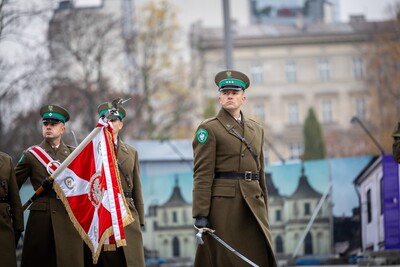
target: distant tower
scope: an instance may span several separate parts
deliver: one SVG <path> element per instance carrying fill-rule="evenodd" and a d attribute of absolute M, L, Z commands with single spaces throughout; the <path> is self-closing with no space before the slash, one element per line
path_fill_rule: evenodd
<path fill-rule="evenodd" d="M 136 48 L 136 43 L 137 31 L 135 15 L 135 9 L 134 0 L 121 0 L 121 18 L 122 36 L 124 44 L 124 49 L 126 56 L 125 58 L 128 72 L 128 87 L 130 93 L 138 93 L 138 75 L 137 71 Z"/>

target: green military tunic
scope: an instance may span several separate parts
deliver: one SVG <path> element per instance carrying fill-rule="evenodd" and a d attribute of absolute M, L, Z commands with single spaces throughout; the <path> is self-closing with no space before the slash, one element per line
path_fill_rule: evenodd
<path fill-rule="evenodd" d="M 92 265 L 91 255 L 86 245 L 85 264 L 86 267 L 91 266 L 112 267 L 116 266 L 139 267 L 144 267 L 144 250 L 141 229 L 141 225 L 144 225 L 144 207 L 140 177 L 138 154 L 136 150 L 119 139 L 119 143 L 117 152 L 117 156 L 119 164 L 121 183 L 122 188 L 124 192 L 132 195 L 132 197 L 126 197 L 127 202 L 131 213 L 135 221 L 128 225 L 124 229 L 127 246 L 120 247 L 115 251 L 102 251 L 96 265 Z"/>
<path fill-rule="evenodd" d="M 11 157 L 0 151 L 0 256 L 1 266 L 10 267 L 17 267 L 17 261 L 16 257 L 14 231 L 23 231 L 24 227 L 23 220 L 23 212 L 17 184 L 15 176 L 14 168 Z"/>
<path fill-rule="evenodd" d="M 45 191 L 39 198 L 37 198 L 29 209 L 30 211 L 27 223 L 23 249 L 21 266 L 62 267 L 83 267 L 83 242 L 78 232 L 74 227 L 61 200 L 57 198 L 54 191 Z M 29 177 L 34 190 L 38 189 L 45 178 L 49 176 L 45 168 L 31 152 L 24 151 L 22 156 L 15 168 L 16 175 L 18 186 L 21 187 Z M 59 148 L 54 150 L 49 143 L 44 140 L 39 146 L 45 150 L 52 158 L 62 162 L 71 154 L 71 149 L 63 143 L 60 144 Z"/>
<path fill-rule="evenodd" d="M 193 143 L 194 159 L 193 210 L 193 217 L 203 216 L 208 217 L 211 227 L 219 237 L 243 255 L 259 266 L 277 266 L 271 244 L 271 234 L 268 219 L 268 196 L 266 186 L 264 170 L 263 145 L 264 132 L 261 126 L 254 121 L 245 119 L 242 114 L 243 127 L 226 110 L 221 109 L 217 116 L 204 122 L 199 126 Z M 201 267 L 206 266 L 210 267 L 233 266 L 248 266 L 250 265 L 232 253 L 208 235 L 203 235 L 204 245 L 199 245 L 195 256 L 195 266 Z M 214 179 L 215 172 L 244 172 L 247 171 L 258 172 L 260 179 L 248 181 L 236 179 Z M 246 145 L 233 134 L 232 129 L 234 129 L 248 141 L 257 156 L 256 161 Z"/>

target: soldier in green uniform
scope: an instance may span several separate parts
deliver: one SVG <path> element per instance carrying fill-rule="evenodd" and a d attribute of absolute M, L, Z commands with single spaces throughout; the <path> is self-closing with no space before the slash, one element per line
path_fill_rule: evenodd
<path fill-rule="evenodd" d="M 126 112 L 123 107 L 119 107 L 118 113 L 109 117 L 113 127 L 113 134 L 117 151 L 117 157 L 119 172 L 121 180 L 121 185 L 131 213 L 135 221 L 128 225 L 124 229 L 127 246 L 118 247 L 115 251 L 102 251 L 99 257 L 97 264 L 93 266 L 91 252 L 85 244 L 85 267 L 92 266 L 112 267 L 116 266 L 123 267 L 144 267 L 144 250 L 141 229 L 144 224 L 144 205 L 142 195 L 138 154 L 137 150 L 122 141 L 119 136 L 119 132 L 123 127 L 122 119 L 126 116 Z M 104 116 L 113 106 L 109 101 L 98 105 L 98 112 L 100 116 Z"/>
<path fill-rule="evenodd" d="M 16 267 L 17 265 L 16 253 L 15 249 L 22 232 L 24 229 L 23 216 L 23 212 L 17 184 L 12 160 L 10 156 L 0 151 L 0 257 L 2 266 L 11 267 Z"/>
<path fill-rule="evenodd" d="M 215 82 L 220 92 L 219 101 L 221 108 L 217 116 L 203 121 L 199 126 L 192 144 L 194 155 L 194 176 L 192 214 L 195 219 L 195 226 L 199 228 L 210 227 L 223 240 L 246 258 L 259 266 L 275 267 L 276 262 L 271 243 L 271 234 L 268 219 L 268 198 L 264 170 L 263 144 L 264 136 L 263 128 L 256 121 L 249 119 L 242 113 L 241 108 L 246 99 L 245 92 L 250 83 L 248 77 L 239 71 L 227 70 L 218 73 L 215 78 Z M 199 245 L 196 253 L 194 266 L 202 267 L 207 266 L 250 266 L 245 261 L 229 251 L 209 235 L 203 235 L 204 245 Z"/>
<path fill-rule="evenodd" d="M 400 164 L 400 121 L 399 123 L 398 121 L 397 126 L 392 136 L 393 136 L 393 144 L 392 148 L 393 152 L 393 156 L 396 162 Z"/>
<path fill-rule="evenodd" d="M 37 146 L 33 146 L 24 151 L 15 168 L 16 177 L 19 188 L 29 179 L 34 190 L 36 190 L 43 184 L 46 189 L 32 204 L 29 209 L 30 211 L 27 223 L 22 256 L 21 267 L 29 266 L 54 267 L 80 267 L 84 266 L 83 257 L 83 241 L 78 232 L 74 227 L 63 204 L 56 194 L 52 187 L 52 184 L 44 182 L 49 175 L 50 169 L 46 166 L 51 166 L 50 161 L 56 161 L 63 162 L 71 153 L 73 149 L 62 142 L 62 136 L 65 130 L 65 123 L 69 120 L 70 116 L 67 110 L 60 106 L 54 105 L 45 105 L 40 110 L 40 114 L 42 118 L 42 133 L 44 140 Z"/>

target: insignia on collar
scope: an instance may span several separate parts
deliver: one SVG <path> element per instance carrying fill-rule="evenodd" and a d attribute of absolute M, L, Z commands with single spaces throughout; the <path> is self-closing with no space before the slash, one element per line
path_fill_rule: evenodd
<path fill-rule="evenodd" d="M 22 155 L 17 163 L 18 164 L 22 163 L 22 162 L 24 158 L 24 154 L 22 154 Z"/>
<path fill-rule="evenodd" d="M 208 138 L 208 133 L 205 129 L 201 128 L 196 132 L 196 136 L 199 143 L 204 144 Z"/>

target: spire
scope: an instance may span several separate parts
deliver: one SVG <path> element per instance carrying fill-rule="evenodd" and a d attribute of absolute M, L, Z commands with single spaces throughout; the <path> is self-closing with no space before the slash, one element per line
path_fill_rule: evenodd
<path fill-rule="evenodd" d="M 307 176 L 305 174 L 304 162 L 302 160 L 301 165 L 301 175 L 299 181 L 298 187 L 297 188 L 290 198 L 291 199 L 295 199 L 314 198 L 320 198 L 322 195 L 312 188 L 313 187 L 309 184 Z"/>
<path fill-rule="evenodd" d="M 170 207 L 185 206 L 189 204 L 184 200 L 179 186 L 179 182 L 178 175 L 175 175 L 175 185 L 173 189 L 173 191 L 170 197 L 161 207 Z"/>

